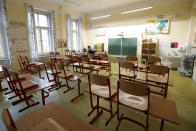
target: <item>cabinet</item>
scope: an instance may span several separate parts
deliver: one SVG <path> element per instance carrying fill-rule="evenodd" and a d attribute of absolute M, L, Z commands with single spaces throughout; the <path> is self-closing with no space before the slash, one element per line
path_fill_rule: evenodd
<path fill-rule="evenodd" d="M 150 56 L 156 56 L 157 52 L 157 43 L 143 42 L 142 45 L 141 61 L 144 65 L 146 63 L 146 59 Z"/>

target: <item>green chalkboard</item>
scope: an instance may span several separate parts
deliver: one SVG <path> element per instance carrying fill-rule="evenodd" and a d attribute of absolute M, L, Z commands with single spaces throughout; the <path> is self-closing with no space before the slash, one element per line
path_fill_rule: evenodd
<path fill-rule="evenodd" d="M 136 56 L 137 52 L 137 38 L 109 38 L 108 41 L 108 53 L 111 55 L 115 55 L 130 56 Z M 122 47 L 121 44 L 121 40 L 122 42 Z M 121 51 L 122 49 L 122 53 Z"/>
<path fill-rule="evenodd" d="M 108 54 L 113 55 L 121 55 L 121 39 L 119 38 L 111 38 L 109 39 L 108 40 Z"/>

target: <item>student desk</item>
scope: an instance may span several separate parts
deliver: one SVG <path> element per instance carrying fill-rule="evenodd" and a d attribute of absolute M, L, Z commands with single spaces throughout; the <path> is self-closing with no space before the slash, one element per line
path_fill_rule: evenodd
<path fill-rule="evenodd" d="M 41 90 L 42 104 L 45 105 L 45 98 L 49 96 L 49 92 L 45 91 L 44 89 L 54 84 L 55 83 L 49 82 L 47 81 L 49 80 L 46 80 L 42 79 L 37 76 L 32 75 L 28 73 L 26 74 L 24 74 L 25 80 L 31 80 L 37 83 L 39 85 L 29 88 L 28 90 L 28 88 L 22 91 L 24 93 L 22 94 L 24 97 L 24 101 L 25 101 L 27 106 L 24 108 L 18 111 L 21 112 L 35 105 L 39 104 L 39 102 L 35 102 L 37 103 L 33 102 L 32 104 L 29 103 L 29 99 L 27 95 L 29 95 Z M 19 101 L 21 101 L 20 99 Z M 45 95 L 46 94 L 48 95 Z"/>
<path fill-rule="evenodd" d="M 52 119 L 56 122 L 63 128 L 68 131 L 98 131 L 96 128 L 83 121 L 62 107 L 52 102 L 50 102 L 50 103 L 44 106 L 29 113 L 15 121 L 16 126 L 18 130 L 19 131 L 26 131 L 34 128 L 47 118 L 51 118 Z"/>
<path fill-rule="evenodd" d="M 156 117 L 160 118 L 162 120 L 161 122 L 161 126 L 160 131 L 163 131 L 164 123 L 165 120 L 172 123 L 179 125 L 179 120 L 176 107 L 176 103 L 173 101 L 169 100 L 165 98 L 161 98 L 156 96 L 152 96 L 151 94 L 150 99 L 150 105 L 149 114 Z"/>

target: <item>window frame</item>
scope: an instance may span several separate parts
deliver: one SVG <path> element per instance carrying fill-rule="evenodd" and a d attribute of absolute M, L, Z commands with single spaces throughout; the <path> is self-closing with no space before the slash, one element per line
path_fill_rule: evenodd
<path fill-rule="evenodd" d="M 52 37 L 51 39 L 52 35 L 52 31 L 51 16 L 50 11 L 47 11 L 39 9 L 35 9 L 34 14 L 34 18 L 36 13 L 37 15 L 37 19 L 38 25 L 39 26 L 35 25 L 35 32 L 37 31 L 38 30 L 40 36 L 38 37 L 40 37 L 41 51 L 41 52 L 38 51 L 38 47 L 37 46 L 37 50 L 38 56 L 45 55 L 49 53 L 52 49 L 50 48 L 52 48 L 51 43 L 52 45 Z M 46 52 L 43 51 L 43 45 L 42 34 L 42 30 L 47 30 L 48 34 L 48 46 L 49 50 Z M 47 16 L 47 23 L 48 23 L 47 27 L 43 26 L 40 26 L 39 23 L 39 15 L 43 15 Z M 37 34 L 35 33 L 36 34 L 36 44 L 38 45 Z M 35 18 L 34 21 L 35 23 Z"/>

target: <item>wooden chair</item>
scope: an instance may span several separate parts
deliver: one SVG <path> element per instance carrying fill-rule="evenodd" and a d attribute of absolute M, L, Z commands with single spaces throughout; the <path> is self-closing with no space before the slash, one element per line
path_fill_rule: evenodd
<path fill-rule="evenodd" d="M 116 128 L 117 131 L 119 127 L 122 120 L 128 120 L 137 124 L 141 126 L 147 131 L 149 126 L 148 120 L 149 116 L 150 91 L 150 90 L 147 85 L 146 85 L 142 83 L 138 83 L 131 81 L 127 81 L 123 79 L 120 79 L 118 82 L 117 95 L 117 112 L 118 124 Z M 146 116 L 146 123 L 144 124 L 137 121 L 131 118 L 129 118 L 120 113 L 120 105 L 123 105 L 132 109 L 143 112 Z"/>
<path fill-rule="evenodd" d="M 92 110 L 88 113 L 88 116 L 90 116 L 93 112 L 97 110 L 96 116 L 90 121 L 90 125 L 91 124 L 103 113 L 103 109 L 104 110 L 110 113 L 110 117 L 105 124 L 107 126 L 110 121 L 115 115 L 117 113 L 113 113 L 112 104 L 112 99 L 116 94 L 116 88 L 115 88 L 110 85 L 110 81 L 109 77 L 103 76 L 92 74 L 88 74 L 89 91 L 90 95 L 90 102 Z M 109 101 L 110 105 L 110 107 L 109 109 L 103 108 L 105 107 L 100 106 L 99 100 L 100 98 L 104 98 L 104 99 Z M 92 95 L 96 95 L 97 99 L 97 103 L 94 107 L 93 102 L 93 100 Z M 100 110 L 101 108 L 101 112 Z"/>
<path fill-rule="evenodd" d="M 81 73 L 81 58 L 77 56 L 72 56 L 71 59 L 71 63 L 73 67 L 73 71 L 75 71 L 77 72 L 78 67 L 79 68 Z M 76 69 L 77 70 L 75 70 L 75 69 Z"/>
<path fill-rule="evenodd" d="M 167 66 L 155 65 L 150 65 L 147 67 L 146 80 L 146 84 L 153 87 L 157 87 L 161 89 L 161 92 L 151 91 L 151 92 L 162 95 L 165 97 L 167 97 L 168 86 L 169 80 L 169 68 Z"/>
<path fill-rule="evenodd" d="M 27 95 L 29 95 L 29 94 L 25 92 L 31 88 L 35 87 L 35 86 L 37 87 L 38 85 L 32 81 L 30 80 L 25 80 L 23 81 L 20 79 L 18 74 L 14 72 L 10 72 L 10 75 L 15 82 L 15 86 L 19 93 L 18 94 L 20 99 L 19 102 L 25 101 L 25 102 L 27 106 L 19 110 L 19 112 L 21 112 L 29 108 L 38 104 L 40 103 L 38 102 L 34 102 L 34 100 L 30 98 L 33 98 Z M 32 102 L 29 102 L 30 101 Z"/>
<path fill-rule="evenodd" d="M 71 54 L 69 50 L 70 49 L 66 49 L 64 50 L 65 56 L 66 57 L 70 58 Z"/>
<path fill-rule="evenodd" d="M 22 56 L 24 57 L 26 69 L 28 73 L 33 73 L 38 72 L 39 73 L 39 77 L 42 79 L 44 78 L 42 77 L 41 76 L 41 66 L 45 65 L 44 64 L 40 62 L 30 62 L 27 56 Z M 37 71 L 31 69 L 33 68 L 37 70 Z"/>
<path fill-rule="evenodd" d="M 129 62 L 119 62 L 119 79 L 121 79 L 123 77 L 130 80 L 135 80 L 136 76 L 135 69 L 135 65 L 133 63 Z"/>
<path fill-rule="evenodd" d="M 20 70 L 18 71 L 23 72 L 25 72 L 25 68 L 22 62 L 20 57 L 22 56 L 17 56 L 18 64 L 19 62 Z"/>
<path fill-rule="evenodd" d="M 19 55 L 19 58 L 21 62 L 22 68 L 23 73 L 24 72 L 28 72 L 27 69 L 25 60 L 24 56 Z"/>
<path fill-rule="evenodd" d="M 126 62 L 130 62 L 134 63 L 136 69 L 138 69 L 138 58 L 135 56 L 127 56 L 126 58 Z"/>
<path fill-rule="evenodd" d="M 71 50 L 71 56 L 72 56 L 76 55 L 76 51 L 75 50 Z"/>
<path fill-rule="evenodd" d="M 2 66 L 3 73 L 7 81 L 10 91 L 5 93 L 5 95 L 12 93 L 16 94 L 15 95 L 8 98 L 9 100 L 13 98 L 17 97 L 15 85 L 14 87 L 13 82 L 8 70 L 6 67 Z"/>
<path fill-rule="evenodd" d="M 17 131 L 15 123 L 8 109 L 3 109 L 2 112 L 2 120 L 4 123 L 8 131 Z"/>
<path fill-rule="evenodd" d="M 92 63 L 90 62 L 88 57 L 81 57 L 81 66 L 80 64 L 82 71 L 82 73 L 89 73 L 95 71 L 96 71 L 98 75 L 99 70 L 100 72 L 101 66 L 97 65 L 90 64 Z M 84 72 L 84 69 L 88 70 L 90 72 Z"/>
<path fill-rule="evenodd" d="M 45 62 L 44 65 L 46 75 L 49 82 L 54 82 L 55 84 L 50 87 L 52 88 L 47 89 L 50 91 L 55 88 L 61 85 L 60 84 L 60 83 L 57 77 L 57 74 L 61 73 L 59 72 L 58 72 L 56 68 L 54 63 L 50 62 Z M 51 75 L 53 78 L 50 78 Z"/>
<path fill-rule="evenodd" d="M 110 75 L 111 68 L 111 64 L 108 58 L 108 55 L 106 54 L 100 54 L 99 59 L 99 65 L 102 66 L 101 70 L 107 70 L 105 71 L 109 72 Z"/>
<path fill-rule="evenodd" d="M 153 64 L 161 65 L 161 58 L 153 56 L 149 56 L 147 59 L 146 63 L 147 67 L 149 65 L 155 65 Z"/>
<path fill-rule="evenodd" d="M 66 83 L 62 85 L 60 85 L 57 89 L 57 90 L 64 86 L 68 88 L 66 91 L 63 92 L 66 93 L 71 90 L 73 89 L 75 89 L 70 87 L 68 82 L 69 78 L 73 76 L 75 74 L 73 72 L 67 71 L 65 69 L 65 64 L 63 62 L 59 62 L 55 64 L 55 67 L 57 71 L 55 72 L 59 72 L 57 75 L 58 82 L 60 78 L 63 78 L 64 79 Z"/>

